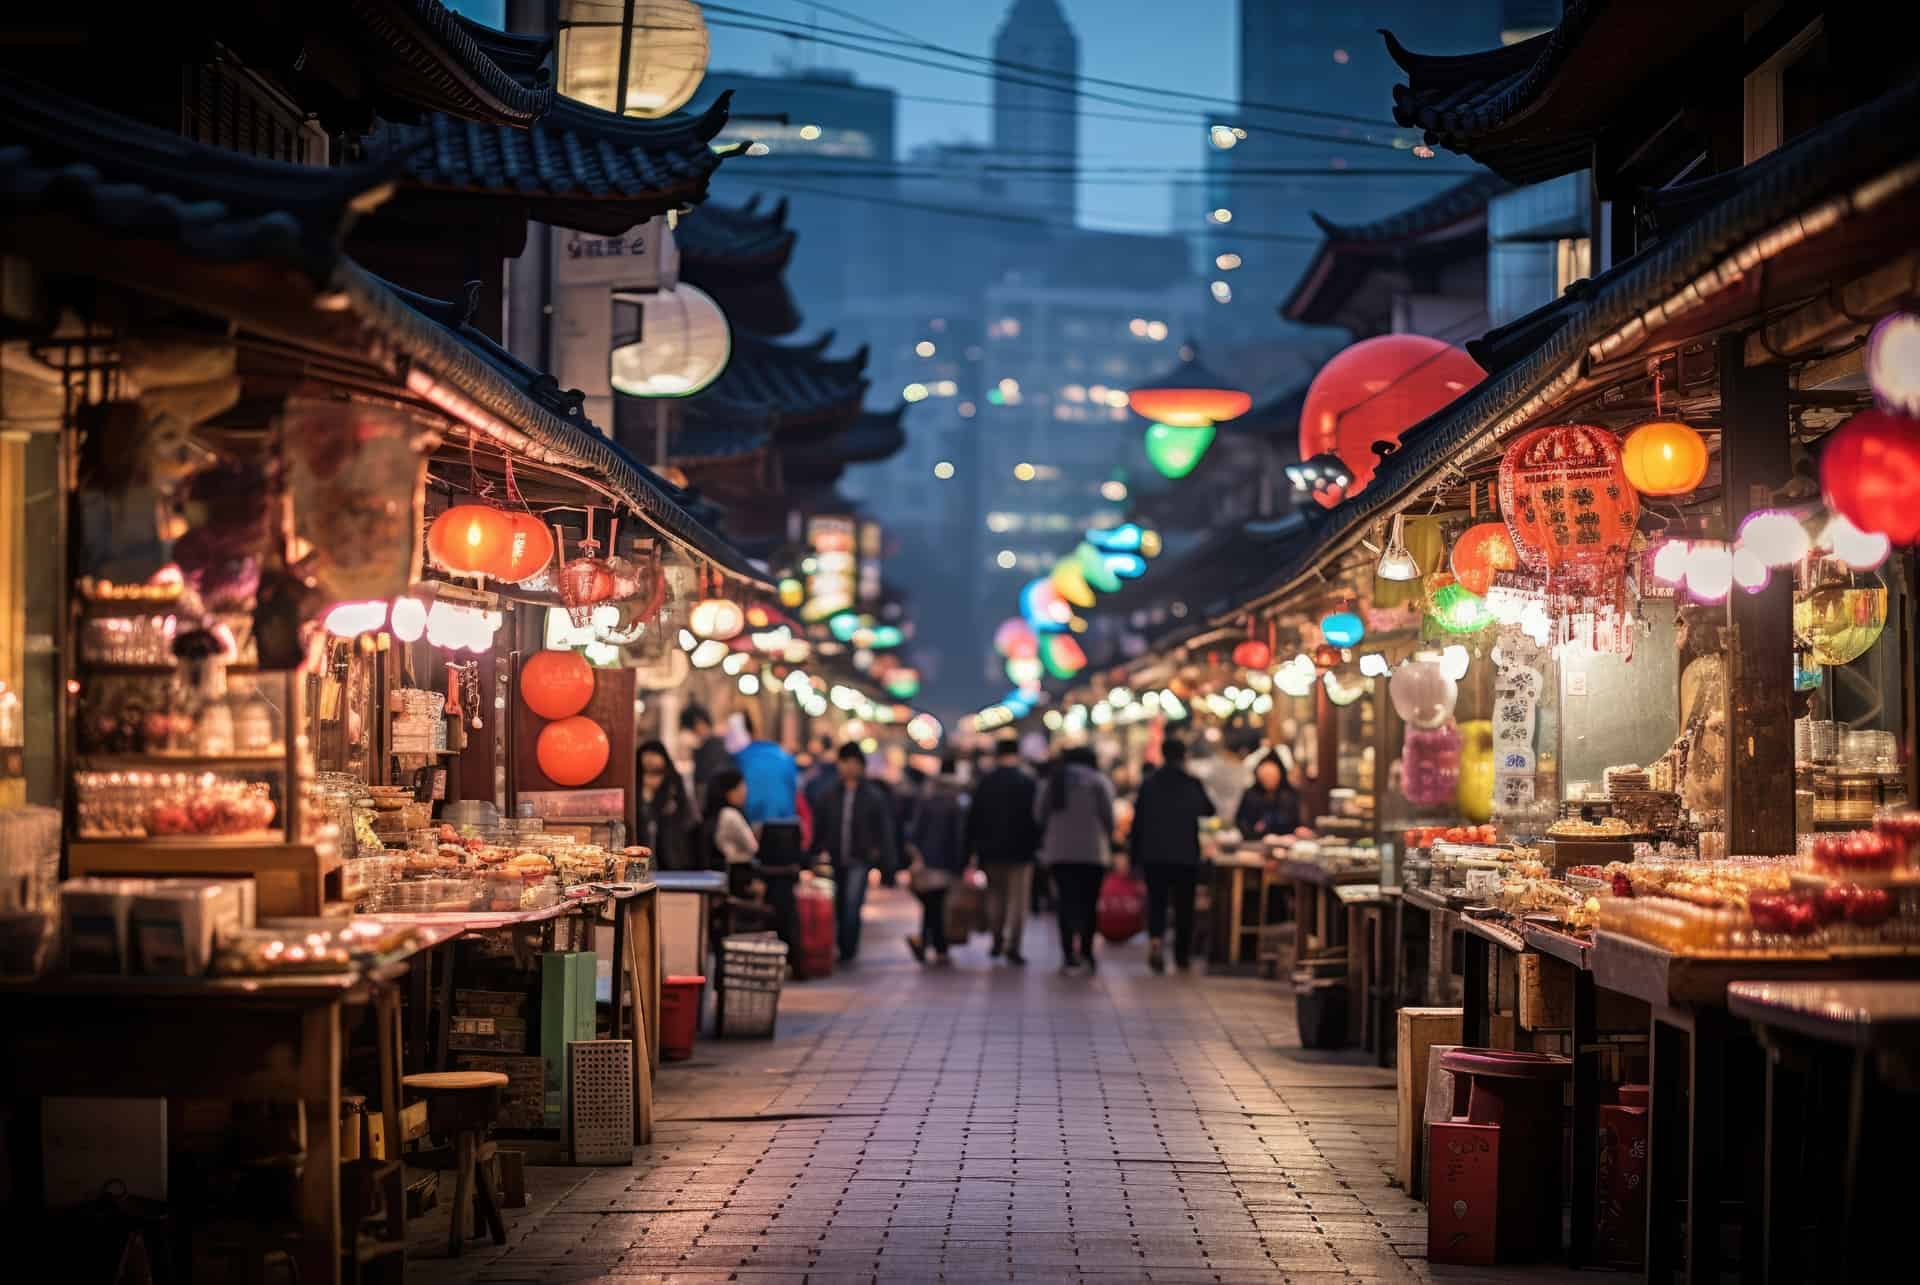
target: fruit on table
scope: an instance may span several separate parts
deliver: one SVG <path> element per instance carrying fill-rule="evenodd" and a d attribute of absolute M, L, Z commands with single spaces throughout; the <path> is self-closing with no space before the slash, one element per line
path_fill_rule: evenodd
<path fill-rule="evenodd" d="M 1893 913 L 1894 904 L 1891 896 L 1886 889 L 1870 888 L 1857 890 L 1847 909 L 1847 918 L 1849 922 L 1862 927 L 1873 927 L 1884 923 Z"/>
<path fill-rule="evenodd" d="M 1847 919 L 1851 905 L 1861 891 L 1855 884 L 1828 884 L 1818 892 L 1816 899 L 1822 922 L 1837 923 Z"/>

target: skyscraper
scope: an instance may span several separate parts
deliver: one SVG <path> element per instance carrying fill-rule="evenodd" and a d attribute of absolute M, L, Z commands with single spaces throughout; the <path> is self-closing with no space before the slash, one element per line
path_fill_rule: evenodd
<path fill-rule="evenodd" d="M 1056 0 L 1013 0 L 995 37 L 993 54 L 997 62 L 993 92 L 993 151 L 1005 162 L 1041 171 L 1017 175 L 1008 185 L 1009 203 L 1022 209 L 1066 224 L 1074 221 L 1078 139 L 1077 99 L 1067 90 L 1078 80 L 1079 42 Z"/>

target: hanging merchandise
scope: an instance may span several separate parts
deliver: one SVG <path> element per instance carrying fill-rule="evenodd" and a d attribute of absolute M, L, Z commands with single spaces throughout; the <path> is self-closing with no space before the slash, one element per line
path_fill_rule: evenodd
<path fill-rule="evenodd" d="M 1396 518 L 1389 530 L 1388 542 L 1376 571 L 1371 598 L 1376 609 L 1388 609 L 1420 603 L 1428 594 L 1423 578 L 1444 568 L 1446 556 L 1444 528 L 1439 518 L 1430 516 Z"/>
<path fill-rule="evenodd" d="M 1483 597 L 1489 592 L 1496 572 L 1516 570 L 1519 566 L 1519 556 L 1505 522 L 1491 521 L 1471 526 L 1455 541 L 1448 564 L 1460 585 L 1472 594 Z"/>
<path fill-rule="evenodd" d="M 592 666 L 576 651 L 546 650 L 533 654 L 522 665 L 519 681 L 521 699 L 528 709 L 541 718 L 552 721 L 568 718 L 581 713 L 591 701 L 595 688 L 595 678 Z"/>
<path fill-rule="evenodd" d="M 1872 408 L 1854 415 L 1822 443 L 1820 454 L 1821 483 L 1828 506 L 1862 532 L 1886 536 L 1894 544 L 1911 545 L 1920 540 L 1920 419 Z"/>
<path fill-rule="evenodd" d="M 1417 728 L 1435 728 L 1448 721 L 1452 716 L 1458 694 L 1456 682 L 1445 674 L 1437 657 L 1425 654 L 1404 664 L 1389 679 L 1389 695 L 1395 710 L 1402 720 Z"/>
<path fill-rule="evenodd" d="M 1336 707 L 1343 708 L 1352 704 L 1369 691 L 1370 685 L 1364 678 L 1356 680 L 1350 684 L 1342 682 L 1337 672 L 1329 671 L 1321 674 L 1321 685 L 1331 703 Z"/>
<path fill-rule="evenodd" d="M 1459 753 L 1456 804 L 1462 816 L 1470 822 L 1483 823 L 1491 820 L 1494 782 L 1493 725 L 1489 720 L 1473 720 L 1459 725 L 1461 744 Z"/>
<path fill-rule="evenodd" d="M 584 786 L 598 778 L 607 766 L 610 753 L 610 745 L 606 732 L 590 718 L 575 716 L 550 723 L 540 733 L 536 742 L 536 760 L 541 772 L 559 787 L 570 788 Z"/>
<path fill-rule="evenodd" d="M 1351 472 L 1351 481 L 1333 501 L 1361 492 L 1375 475 L 1382 454 L 1397 447 L 1406 431 L 1450 403 L 1485 377 L 1485 372 L 1467 353 L 1439 340 L 1415 334 L 1390 334 L 1367 339 L 1348 347 L 1324 365 L 1309 386 L 1300 416 L 1300 459 L 1336 454 Z"/>
<path fill-rule="evenodd" d="M 1173 480 L 1184 478 L 1196 468 L 1215 437 L 1216 430 L 1212 424 L 1182 425 L 1155 422 L 1146 429 L 1144 440 L 1145 450 L 1152 465 L 1163 477 Z"/>
<path fill-rule="evenodd" d="M 1910 416 L 1920 416 L 1920 315 L 1903 311 L 1893 313 L 1879 321 L 1870 332 L 1865 357 L 1865 369 L 1870 386 L 1881 404 L 1891 410 Z"/>
<path fill-rule="evenodd" d="M 1830 560 L 1816 560 L 1807 567 L 1808 585 L 1796 590 L 1793 601 L 1793 624 L 1796 640 L 1814 661 L 1827 666 L 1848 664 L 1865 654 L 1879 639 L 1886 625 L 1888 590 L 1876 572 L 1849 572 Z"/>
<path fill-rule="evenodd" d="M 559 593 L 571 621 L 577 628 L 591 624 L 594 606 L 612 597 L 616 589 L 612 570 L 604 560 L 598 557 L 599 544 L 593 537 L 593 512 L 590 508 L 586 514 L 586 538 L 579 542 L 577 556 L 561 565 L 557 579 Z M 612 537 L 617 539 L 617 523 Z"/>
<path fill-rule="evenodd" d="M 1438 807 L 1455 803 L 1460 781 L 1461 739 L 1459 731 L 1449 719 L 1434 727 L 1407 726 L 1404 733 L 1401 762 L 1401 790 L 1408 802 L 1416 807 Z"/>
<path fill-rule="evenodd" d="M 1447 576 L 1446 581 L 1434 589 L 1430 600 L 1428 617 L 1442 632 L 1450 634 L 1466 634 L 1476 632 L 1494 623 L 1494 618 L 1483 599 Z"/>
<path fill-rule="evenodd" d="M 1323 642 L 1315 647 L 1311 655 L 1312 665 L 1317 672 L 1324 674 L 1334 670 L 1345 661 L 1343 650 L 1331 644 Z"/>
<path fill-rule="evenodd" d="M 1500 506 L 1521 561 L 1528 569 L 1545 574 L 1549 610 L 1560 643 L 1573 641 L 1576 616 L 1583 618 L 1582 639 L 1595 651 L 1630 652 L 1634 631 L 1627 600 L 1626 570 L 1639 512 L 1639 500 L 1622 467 L 1618 440 L 1607 430 L 1585 425 L 1566 425 L 1539 429 L 1521 435 L 1505 452 L 1499 470 Z"/>

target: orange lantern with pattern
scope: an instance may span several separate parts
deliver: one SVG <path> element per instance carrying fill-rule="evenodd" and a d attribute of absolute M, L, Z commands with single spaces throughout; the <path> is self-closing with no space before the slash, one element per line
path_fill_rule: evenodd
<path fill-rule="evenodd" d="M 1628 433 L 1621 447 L 1622 463 L 1626 478 L 1639 493 L 1650 496 L 1670 496 L 1690 493 L 1700 485 L 1707 472 L 1708 452 L 1701 433 L 1679 421 L 1658 419 L 1637 426 Z"/>
<path fill-rule="evenodd" d="M 1518 569 L 1519 556 L 1505 522 L 1494 521 L 1473 525 L 1456 540 L 1450 556 L 1450 566 L 1458 583 L 1476 596 L 1484 597 L 1491 587 L 1496 573 Z"/>

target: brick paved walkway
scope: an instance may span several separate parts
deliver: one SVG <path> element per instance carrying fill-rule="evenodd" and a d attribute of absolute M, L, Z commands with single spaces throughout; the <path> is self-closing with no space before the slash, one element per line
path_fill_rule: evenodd
<path fill-rule="evenodd" d="M 461 1260 L 444 1260 L 444 1214 L 415 1226 L 414 1281 L 557 1282 L 1124 1281 L 1553 1280 L 1563 1273 L 1429 1271 L 1424 1261 L 1425 1209 L 1389 1185 L 1395 1123 L 1392 1073 L 1297 1048 L 1290 1001 L 1272 982 L 1147 974 L 1140 945 L 1108 952 L 1096 978 L 1057 976 L 1050 929 L 1030 928 L 1025 971 L 989 964 L 979 937 L 950 970 L 920 970 L 899 943 L 913 903 L 903 892 L 871 898 L 863 961 L 831 980 L 786 988 L 777 1040 L 764 1044 L 701 1042 L 693 1060 L 662 1069 L 656 1139 L 628 1168 L 529 1170 L 530 1207 L 508 1212 L 509 1245 L 475 1241 Z"/>

